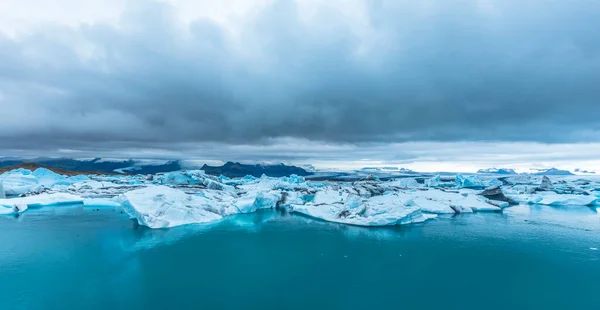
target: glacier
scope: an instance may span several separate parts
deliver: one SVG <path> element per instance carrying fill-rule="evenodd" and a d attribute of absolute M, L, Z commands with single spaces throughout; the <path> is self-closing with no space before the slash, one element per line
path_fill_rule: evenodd
<path fill-rule="evenodd" d="M 148 175 L 91 175 L 65 176 L 40 167 L 34 171 L 18 169 L 0 174 L 0 189 L 4 189 L 5 197 L 0 196 L 0 215 L 17 215 L 31 208 L 56 207 L 67 205 L 80 205 L 91 208 L 106 207 L 121 209 L 140 225 L 158 229 L 190 224 L 212 224 L 234 215 L 256 212 L 262 209 L 276 209 L 325 221 L 358 226 L 392 226 L 426 222 L 439 216 L 480 212 L 515 213 L 521 206 L 544 205 L 555 207 L 579 207 L 594 208 L 600 205 L 600 177 L 565 176 L 468 174 L 421 176 L 413 175 L 385 180 L 370 178 L 357 181 L 343 180 L 317 180 L 295 175 L 277 178 L 267 176 L 234 178 L 208 175 L 203 170 L 186 170 Z"/>

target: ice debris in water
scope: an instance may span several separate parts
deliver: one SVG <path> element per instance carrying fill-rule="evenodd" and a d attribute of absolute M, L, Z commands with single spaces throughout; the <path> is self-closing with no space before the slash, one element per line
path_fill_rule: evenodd
<path fill-rule="evenodd" d="M 18 169 L 7 172 L 0 175 L 0 182 L 2 182 L 6 196 L 15 196 L 25 194 L 36 190 L 40 188 L 38 180 L 29 170 L 23 169 Z"/>
<path fill-rule="evenodd" d="M 292 212 L 298 213 L 327 221 L 362 226 L 388 226 L 423 222 L 436 216 L 432 215 L 423 214 L 419 208 L 415 206 L 407 206 L 406 201 L 397 195 L 393 194 L 372 197 L 364 199 L 357 196 L 333 195 L 331 194 L 324 196 L 312 202 L 301 205 L 292 205 Z"/>
<path fill-rule="evenodd" d="M 455 181 L 458 188 L 476 188 L 480 189 L 485 187 L 484 182 L 484 181 L 477 176 L 475 175 L 470 175 L 466 176 L 466 177 L 461 174 L 457 174 L 456 177 L 456 181 Z"/>
<path fill-rule="evenodd" d="M 35 208 L 66 205 L 83 204 L 83 200 L 79 196 L 63 193 L 55 193 L 51 194 L 45 193 L 37 195 L 17 198 L 5 199 L 0 199 L 0 214 L 10 214 L 23 212 L 29 208 Z M 12 208 L 12 211 L 8 210 Z"/>
<path fill-rule="evenodd" d="M 188 170 L 150 175 L 116 175 L 64 176 L 40 167 L 34 171 L 19 169 L 0 174 L 0 178 L 8 199 L 0 199 L 0 214 L 13 214 L 23 212 L 30 208 L 58 206 L 66 204 L 81 204 L 85 206 L 121 208 L 140 224 L 153 228 L 163 228 L 195 223 L 212 223 L 231 215 L 254 212 L 260 209 L 287 209 L 293 213 L 328 221 L 352 225 L 369 226 L 399 225 L 422 222 L 441 214 L 448 214 L 493 211 L 499 212 L 511 204 L 543 204 L 553 206 L 600 206 L 600 182 L 596 180 L 584 180 L 566 176 L 551 180 L 545 176 L 509 176 L 499 179 L 495 176 L 475 175 L 438 175 L 428 178 L 418 176 L 387 181 L 373 179 L 352 182 L 322 181 L 318 182 L 295 175 L 280 178 L 260 177 L 229 178 L 224 176 L 210 176 L 199 170 Z M 505 212 L 509 213 L 519 208 L 507 208 Z"/>

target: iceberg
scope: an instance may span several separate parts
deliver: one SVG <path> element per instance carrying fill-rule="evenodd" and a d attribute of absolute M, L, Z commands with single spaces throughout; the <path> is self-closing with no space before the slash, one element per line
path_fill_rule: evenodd
<path fill-rule="evenodd" d="M 282 198 L 281 192 L 272 190 L 265 192 L 260 192 L 256 191 L 245 195 L 237 199 L 234 199 L 233 204 L 239 211 L 239 213 L 249 213 L 254 212 L 259 209 L 271 208 L 275 208 Z"/>
<path fill-rule="evenodd" d="M 36 177 L 38 181 L 38 183 L 43 185 L 46 186 L 51 186 L 55 184 L 66 183 L 70 183 L 65 181 L 68 179 L 64 176 L 56 173 L 48 169 L 44 168 L 39 168 L 34 171 L 33 171 L 32 175 Z"/>
<path fill-rule="evenodd" d="M 35 191 L 41 188 L 36 177 L 28 170 L 22 168 L 6 172 L 0 175 L 0 182 L 2 182 L 6 196 L 17 196 L 25 194 L 31 192 Z"/>
<path fill-rule="evenodd" d="M 6 215 L 22 213 L 28 209 L 28 206 L 26 205 L 20 204 L 16 204 L 11 207 L 0 205 L 0 215 Z"/>
<path fill-rule="evenodd" d="M 461 174 L 457 174 L 456 177 L 456 182 L 457 188 L 474 188 L 479 189 L 487 187 L 482 179 L 475 175 L 470 175 L 466 176 L 466 177 Z"/>
<path fill-rule="evenodd" d="M 415 178 L 399 178 L 401 179 L 396 179 L 387 183 L 388 186 L 403 188 L 415 188 L 420 186 L 419 184 Z"/>
<path fill-rule="evenodd" d="M 43 193 L 38 195 L 24 197 L 7 199 L 0 199 L 0 206 L 9 208 L 13 207 L 17 205 L 23 205 L 29 208 L 37 208 L 51 206 L 71 205 L 76 204 L 83 204 L 83 200 L 78 196 L 73 195 L 65 193 Z"/>
<path fill-rule="evenodd" d="M 441 176 L 439 175 L 437 175 L 433 177 L 425 180 L 425 186 L 433 188 L 438 187 L 441 185 Z"/>
<path fill-rule="evenodd" d="M 434 215 L 423 214 L 418 207 L 404 205 L 404 200 L 397 195 L 390 194 L 363 199 L 357 196 L 346 197 L 344 202 L 340 201 L 323 204 L 317 204 L 313 202 L 302 205 L 292 205 L 292 212 L 319 219 L 326 221 L 359 226 L 390 226 L 416 223 L 420 223 L 435 217 Z M 329 201 L 338 198 L 333 195 L 327 195 Z"/>
<path fill-rule="evenodd" d="M 380 226 L 399 225 L 422 221 L 440 214 L 466 213 L 486 211 L 499 211 L 511 204 L 521 203 L 555 206 L 600 206 L 600 179 L 591 178 L 584 180 L 563 176 L 556 176 L 551 182 L 544 176 L 512 175 L 500 180 L 491 175 L 437 175 L 425 180 L 425 184 L 419 184 L 415 177 L 394 179 L 387 181 L 354 179 L 348 182 L 306 180 L 303 176 L 292 175 L 278 178 L 263 176 L 259 178 L 248 176 L 241 178 L 218 177 L 206 174 L 200 170 L 185 170 L 153 175 L 96 175 L 68 177 L 40 167 L 33 172 L 23 169 L 17 169 L 0 175 L 0 183 L 4 186 L 7 196 L 28 196 L 10 199 L 2 199 L 0 187 L 0 214 L 12 214 L 32 208 L 68 204 L 81 204 L 87 207 L 107 206 L 121 208 L 140 224 L 152 228 L 163 228 L 195 223 L 213 223 L 231 215 L 255 212 L 260 209 L 283 208 L 295 213 L 328 221 L 361 226 Z"/>
<path fill-rule="evenodd" d="M 430 202 L 425 202 L 425 208 L 432 208 L 431 213 L 439 213 L 435 210 L 446 211 L 440 213 L 449 213 L 446 208 L 442 208 L 441 204 L 446 205 L 457 213 L 469 213 L 475 211 L 499 211 L 502 209 L 495 205 L 490 204 L 486 198 L 475 194 L 463 192 L 450 192 L 439 190 L 428 190 L 426 191 L 420 191 L 414 194 L 418 197 L 427 199 Z M 419 202 L 424 203 L 423 199 L 417 199 L 417 206 Z"/>
<path fill-rule="evenodd" d="M 208 223 L 218 221 L 226 216 L 243 213 L 251 213 L 259 209 L 276 207 L 282 198 L 282 193 L 273 190 L 264 192 L 256 191 L 242 194 L 238 197 L 233 193 L 225 191 L 206 189 L 196 195 L 187 194 L 181 190 L 165 186 L 149 186 L 143 188 L 127 192 L 121 195 L 119 199 L 124 211 L 137 221 L 141 225 L 153 228 L 164 228 L 197 223 Z"/>
<path fill-rule="evenodd" d="M 451 214 L 458 213 L 451 206 L 450 204 L 430 198 L 424 197 L 418 197 L 418 196 L 413 199 L 413 203 L 417 206 L 420 207 L 423 212 L 438 214 Z M 470 208 L 468 211 L 465 210 L 464 212 L 473 212 Z"/>
<path fill-rule="evenodd" d="M 561 195 L 557 194 L 551 194 L 547 195 L 542 195 L 540 200 L 535 203 L 539 204 L 553 206 L 593 206 L 600 205 L 598 197 L 587 195 L 579 195 L 565 194 Z"/>
<path fill-rule="evenodd" d="M 137 220 L 140 225 L 146 226 L 152 228 L 164 228 L 195 223 L 208 223 L 218 221 L 226 214 L 233 214 L 237 212 L 234 207 L 216 199 L 218 195 L 210 195 L 209 197 L 190 195 L 180 190 L 164 186 L 149 186 L 144 188 L 127 192 L 119 197 L 123 210 L 131 217 Z M 231 200 L 224 199 L 226 202 Z"/>
<path fill-rule="evenodd" d="M 521 203 L 530 204 L 536 204 L 554 206 L 596 206 L 600 205 L 600 198 L 592 195 L 559 194 L 552 192 L 540 192 L 540 193 L 531 195 L 529 194 L 521 194 L 509 195 L 510 198 Z"/>

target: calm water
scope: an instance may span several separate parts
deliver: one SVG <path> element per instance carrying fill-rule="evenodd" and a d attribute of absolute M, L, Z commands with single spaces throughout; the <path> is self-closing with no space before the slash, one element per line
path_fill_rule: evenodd
<path fill-rule="evenodd" d="M 136 226 L 123 214 L 112 209 L 50 208 L 28 211 L 19 218 L 0 217 L 0 309 L 327 309 L 597 309 L 600 302 L 600 251 L 590 248 L 600 248 L 600 217 L 594 209 L 584 208 L 569 211 L 544 207 L 524 207 L 511 214 L 478 214 L 443 217 L 423 225 L 396 228 L 372 229 L 342 226 L 269 211 L 235 218 L 213 227 L 189 226 L 166 230 L 151 230 Z"/>

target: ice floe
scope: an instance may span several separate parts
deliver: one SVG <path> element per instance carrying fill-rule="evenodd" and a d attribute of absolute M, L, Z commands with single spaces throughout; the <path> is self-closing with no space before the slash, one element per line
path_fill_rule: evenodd
<path fill-rule="evenodd" d="M 292 212 L 298 213 L 327 221 L 360 226 L 387 226 L 417 223 L 423 222 L 436 216 L 422 213 L 420 208 L 415 206 L 406 206 L 406 200 L 394 194 L 378 196 L 365 199 L 355 196 L 333 195 L 330 193 L 314 201 L 303 205 L 292 205 Z"/>
<path fill-rule="evenodd" d="M 30 208 L 35 208 L 51 206 L 71 205 L 76 204 L 83 204 L 82 198 L 78 196 L 64 193 L 55 193 L 51 194 L 43 193 L 38 195 L 16 198 L 4 199 L 0 199 L 0 206 L 7 207 L 12 207 L 22 205 L 24 205 Z"/>
<path fill-rule="evenodd" d="M 188 170 L 148 175 L 114 175 L 64 176 L 43 168 L 32 171 L 19 169 L 1 174 L 0 181 L 4 188 L 7 198 L 0 198 L 0 214 L 12 214 L 24 212 L 29 208 L 49 207 L 67 204 L 81 204 L 87 207 L 107 207 L 121 208 L 140 224 L 152 228 L 163 228 L 196 223 L 212 223 L 233 215 L 254 212 L 261 209 L 287 209 L 292 213 L 326 221 L 359 226 L 380 226 L 399 225 L 422 222 L 439 214 L 506 211 L 509 215 L 520 210 L 509 205 L 587 206 L 600 206 L 600 177 L 564 176 L 508 175 L 500 177 L 493 174 L 468 174 L 424 176 L 405 176 L 393 180 L 364 179 L 357 181 L 315 181 L 294 175 L 280 178 L 247 176 L 242 178 L 219 177 L 205 174 L 202 170 Z"/>
<path fill-rule="evenodd" d="M 120 198 L 124 211 L 129 214 L 132 218 L 136 219 L 139 224 L 152 228 L 164 228 L 193 223 L 206 223 L 220 220 L 227 211 L 228 205 L 220 202 L 216 199 L 211 199 L 204 197 L 187 194 L 181 190 L 163 186 L 150 186 L 125 193 Z M 235 213 L 230 210 L 229 213 Z"/>

